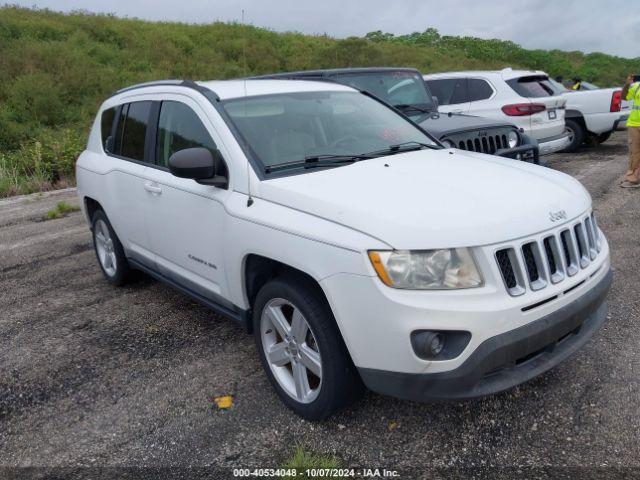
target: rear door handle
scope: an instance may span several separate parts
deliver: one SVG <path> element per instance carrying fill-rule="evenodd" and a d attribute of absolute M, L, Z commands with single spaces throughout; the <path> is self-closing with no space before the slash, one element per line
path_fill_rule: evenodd
<path fill-rule="evenodd" d="M 157 184 L 153 182 L 145 182 L 144 185 L 145 190 L 152 193 L 161 194 L 162 192 L 162 188 Z"/>

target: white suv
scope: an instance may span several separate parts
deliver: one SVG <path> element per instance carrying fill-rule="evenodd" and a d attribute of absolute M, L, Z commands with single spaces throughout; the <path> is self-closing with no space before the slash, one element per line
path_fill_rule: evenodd
<path fill-rule="evenodd" d="M 444 112 L 463 113 L 512 122 L 519 127 L 527 134 L 538 141 L 540 156 L 563 150 L 570 144 L 569 135 L 565 128 L 565 109 L 566 99 L 555 91 L 546 73 L 539 71 L 520 71 L 507 68 L 500 71 L 476 71 L 450 72 L 424 75 L 425 80 L 439 104 L 439 111 Z"/>
<path fill-rule="evenodd" d="M 139 269 L 177 288 L 254 333 L 260 359 L 273 386 L 285 404 L 307 419 L 323 419 L 358 395 L 363 384 L 377 392 L 414 400 L 462 399 L 502 391 L 550 369 L 584 344 L 606 319 L 605 298 L 611 279 L 608 245 L 592 214 L 590 196 L 577 180 L 553 170 L 483 154 L 443 148 L 424 131 L 375 98 L 340 84 L 287 80 L 238 80 L 196 83 L 171 81 L 140 85 L 121 90 L 102 103 L 87 144 L 77 163 L 78 196 L 92 231 L 98 260 L 107 280 L 116 286 L 125 282 L 131 269 Z"/>

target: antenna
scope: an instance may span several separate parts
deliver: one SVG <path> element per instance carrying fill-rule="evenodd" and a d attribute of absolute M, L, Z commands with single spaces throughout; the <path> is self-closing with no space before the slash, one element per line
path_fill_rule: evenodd
<path fill-rule="evenodd" d="M 247 75 L 246 44 L 247 43 L 246 34 L 243 32 L 244 36 L 243 41 L 243 71 L 244 107 L 244 114 L 246 119 L 247 113 L 247 106 L 246 102 L 247 94 L 247 88 L 246 84 L 247 80 Z M 250 207 L 254 202 L 251 193 L 251 187 L 250 166 L 247 158 L 247 167 L 246 171 L 247 179 L 247 193 L 248 191 L 247 207 Z M 243 27 L 243 31 L 245 30 L 245 10 L 243 9 L 240 11 L 242 12 L 241 21 Z"/>

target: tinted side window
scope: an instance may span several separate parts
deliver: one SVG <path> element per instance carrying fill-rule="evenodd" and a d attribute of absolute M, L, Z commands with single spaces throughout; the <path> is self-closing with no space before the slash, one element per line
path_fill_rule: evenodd
<path fill-rule="evenodd" d="M 131 102 L 128 107 L 122 133 L 120 155 L 135 160 L 144 161 L 144 152 L 146 134 L 152 103 L 151 101 Z"/>
<path fill-rule="evenodd" d="M 515 92 L 524 97 L 529 98 L 534 98 L 545 97 L 554 95 L 554 90 L 549 82 L 548 77 L 542 76 L 531 76 L 527 77 L 524 77 L 508 80 L 507 83 Z"/>
<path fill-rule="evenodd" d="M 163 101 L 161 105 L 158 126 L 156 153 L 156 164 L 163 166 L 168 166 L 168 159 L 174 153 L 180 150 L 197 147 L 203 147 L 212 150 L 216 149 L 216 145 L 195 112 L 185 104 L 173 101 Z"/>
<path fill-rule="evenodd" d="M 101 135 L 103 147 L 106 152 L 111 152 L 113 149 L 113 137 L 112 139 L 111 134 L 114 118 L 115 118 L 116 108 L 114 107 L 103 111 L 101 117 Z"/>
<path fill-rule="evenodd" d="M 487 81 L 479 79 L 468 78 L 468 83 L 469 101 L 475 101 L 484 100 L 490 98 L 493 94 L 493 90 Z"/>
<path fill-rule="evenodd" d="M 119 155 L 121 154 L 121 149 L 126 116 L 129 105 L 125 103 L 122 107 L 118 116 L 115 136 L 114 140 L 114 144 L 113 153 Z"/>
<path fill-rule="evenodd" d="M 468 101 L 467 94 L 466 79 L 438 79 L 436 80 L 429 80 L 426 82 L 432 94 L 438 98 L 439 105 L 446 105 L 464 103 Z"/>

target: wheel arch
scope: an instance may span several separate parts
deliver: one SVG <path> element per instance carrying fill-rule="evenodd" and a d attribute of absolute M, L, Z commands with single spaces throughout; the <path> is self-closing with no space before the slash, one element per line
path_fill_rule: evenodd
<path fill-rule="evenodd" d="M 571 109 L 567 109 L 565 113 L 565 120 L 571 120 L 575 121 L 580 124 L 585 131 L 586 134 L 587 127 L 583 114 L 580 111 Z"/>
<path fill-rule="evenodd" d="M 96 200 L 88 196 L 83 197 L 83 202 L 87 220 L 92 229 L 92 220 L 93 216 L 98 209 L 104 211 L 104 209 L 100 203 Z M 106 216 L 106 211 L 105 214 Z"/>
<path fill-rule="evenodd" d="M 243 262 L 242 273 L 242 282 L 247 303 L 250 312 L 252 312 L 255 299 L 261 288 L 269 281 L 277 277 L 288 276 L 296 278 L 305 283 L 317 293 L 330 310 L 330 305 L 326 295 L 318 280 L 308 273 L 304 271 L 278 260 L 261 255 L 252 253 L 246 255 Z M 253 327 L 252 322 L 248 321 L 247 326 L 248 333 L 253 333 Z"/>

